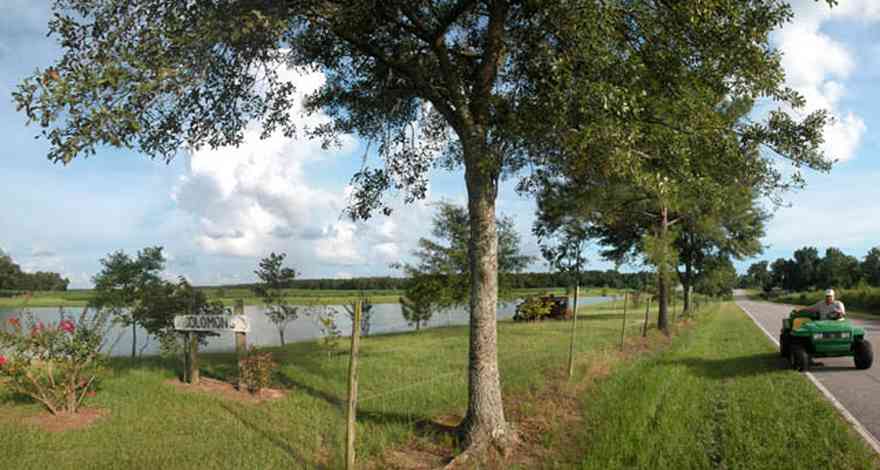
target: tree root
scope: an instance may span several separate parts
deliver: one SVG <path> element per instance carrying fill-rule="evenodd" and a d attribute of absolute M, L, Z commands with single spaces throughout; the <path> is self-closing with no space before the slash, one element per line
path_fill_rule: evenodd
<path fill-rule="evenodd" d="M 459 430 L 463 438 L 462 442 L 468 442 L 466 449 L 450 461 L 444 468 L 451 470 L 463 468 L 473 468 L 477 463 L 481 463 L 492 457 L 494 453 L 504 459 L 510 456 L 519 442 L 519 437 L 514 428 L 508 423 L 505 428 L 496 430 L 491 433 L 481 433 L 475 438 L 471 435 L 469 440 L 463 435 L 465 431 Z"/>

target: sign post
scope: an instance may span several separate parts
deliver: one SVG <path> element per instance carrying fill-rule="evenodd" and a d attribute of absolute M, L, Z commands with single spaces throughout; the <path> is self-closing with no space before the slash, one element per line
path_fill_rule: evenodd
<path fill-rule="evenodd" d="M 226 315 L 185 315 L 175 316 L 174 321 L 175 330 L 186 333 L 188 342 L 188 351 L 186 357 L 186 364 L 184 376 L 185 381 L 192 384 L 198 384 L 200 380 L 198 354 L 198 332 L 210 332 L 217 333 L 227 331 L 234 332 L 236 336 L 236 352 L 239 353 L 239 345 L 246 344 L 246 334 L 249 330 L 249 320 L 242 314 L 230 316 Z M 235 310 L 243 312 L 243 304 L 240 300 L 241 310 L 238 303 Z"/>
<path fill-rule="evenodd" d="M 240 360 L 245 355 L 247 350 L 246 331 L 241 331 L 235 330 L 235 342 L 236 354 Z M 244 318 L 244 301 L 240 299 L 236 301 L 233 315 Z"/>
<path fill-rule="evenodd" d="M 187 373 L 188 383 L 196 385 L 200 382 L 199 364 L 198 357 L 198 350 L 199 344 L 198 339 L 198 335 L 191 331 L 187 333 L 189 340 L 189 348 L 188 369 Z"/>

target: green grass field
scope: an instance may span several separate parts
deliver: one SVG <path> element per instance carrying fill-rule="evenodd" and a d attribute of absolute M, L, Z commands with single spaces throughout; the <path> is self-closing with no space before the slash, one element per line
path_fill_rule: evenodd
<path fill-rule="evenodd" d="M 279 401 L 257 404 L 246 404 L 202 394 L 180 391 L 165 382 L 176 377 L 177 364 L 157 358 L 140 360 L 114 359 L 110 374 L 101 384 L 98 395 L 88 401 L 88 406 L 106 409 L 111 413 L 87 430 L 50 434 L 21 423 L 21 418 L 41 412 L 37 406 L 26 403 L 0 388 L 0 468 L 21 469 L 182 468 L 340 468 L 343 463 L 344 428 L 343 411 L 348 363 L 342 342 L 337 353 L 329 356 L 317 343 L 307 342 L 271 349 L 281 366 L 275 385 L 287 389 L 287 396 Z M 375 461 L 384 450 L 423 436 L 416 423 L 440 415 L 463 415 L 466 404 L 467 327 L 429 329 L 417 334 L 399 334 L 364 338 L 361 350 L 358 456 L 363 461 Z M 499 358 L 505 395 L 538 391 L 546 387 L 546 371 L 557 371 L 567 363 L 569 322 L 549 322 L 530 324 L 499 323 Z M 621 321 L 612 304 L 582 308 L 578 331 L 578 353 L 584 362 L 591 352 L 615 346 L 619 340 Z M 224 379 L 234 373 L 232 355 L 202 355 L 202 375 Z M 641 315 L 631 315 L 629 333 L 635 334 L 641 323 Z"/>
<path fill-rule="evenodd" d="M 552 468 L 871 468 L 872 456 L 803 377 L 781 367 L 763 335 L 729 304 L 717 313 L 700 313 L 697 322 L 660 355 L 632 356 L 581 396 L 586 423 L 576 429 L 557 427 L 540 439 L 551 457 L 540 464 Z M 0 468 L 95 468 L 339 468 L 343 465 L 345 380 L 348 364 L 344 342 L 330 355 L 316 343 L 305 342 L 272 349 L 281 367 L 274 386 L 287 390 L 284 399 L 258 404 L 244 403 L 202 393 L 183 391 L 165 382 L 176 378 L 177 364 L 157 358 L 140 360 L 117 359 L 89 405 L 110 411 L 89 429 L 49 434 L 21 421 L 41 410 L 0 388 Z M 357 451 L 360 465 L 383 469 L 387 450 L 424 440 L 447 447 L 454 445 L 419 424 L 436 417 L 462 417 L 466 403 L 467 328 L 449 327 L 414 333 L 368 337 L 362 341 Z M 540 409 L 540 397 L 551 390 L 567 360 L 569 322 L 499 323 L 499 356 L 505 400 L 515 398 L 521 410 Z M 579 383 L 590 366 L 618 348 L 622 321 L 619 302 L 582 308 L 578 324 L 578 366 L 574 382 Z M 234 374 L 232 355 L 203 355 L 202 376 L 224 379 Z M 645 313 L 642 309 L 629 314 L 627 336 L 638 336 Z M 577 439 L 575 447 L 564 446 L 573 430 Z M 648 336 L 659 339 L 659 333 L 651 329 Z M 718 304 L 707 306 L 708 312 L 719 309 Z"/>
<path fill-rule="evenodd" d="M 586 430 L 581 439 L 583 455 L 579 467 L 587 469 L 626 468 L 751 469 L 774 468 L 797 469 L 853 469 L 876 468 L 876 458 L 806 378 L 785 368 L 776 350 L 752 322 L 732 304 L 725 304 L 719 313 L 709 316 L 701 325 L 678 339 L 670 350 L 651 359 L 624 366 L 583 400 L 587 419 Z"/>
<path fill-rule="evenodd" d="M 364 292 L 374 304 L 386 304 L 397 303 L 403 291 L 395 290 L 331 290 L 309 289 L 287 289 L 286 296 L 289 302 L 296 304 L 316 303 L 325 305 L 342 304 L 352 302 L 359 298 Z M 85 306 L 92 297 L 92 291 L 84 289 L 61 292 L 34 292 L 32 297 L 0 297 L 0 308 L 51 307 L 70 307 Z M 244 300 L 245 305 L 258 305 L 262 302 L 250 290 L 242 288 L 202 288 L 210 300 L 218 300 L 230 306 L 240 299 Z M 565 293 L 563 288 L 543 288 L 539 289 L 518 289 L 513 291 L 509 298 L 520 298 L 524 296 L 549 292 L 556 294 Z M 619 291 L 608 288 L 585 288 L 580 291 L 582 296 L 614 295 Z"/>

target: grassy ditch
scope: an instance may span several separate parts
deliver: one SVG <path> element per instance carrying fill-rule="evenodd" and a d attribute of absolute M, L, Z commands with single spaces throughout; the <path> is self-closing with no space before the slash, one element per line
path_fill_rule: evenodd
<path fill-rule="evenodd" d="M 753 323 L 733 304 L 724 304 L 719 311 L 706 318 L 699 327 L 687 332 L 675 341 L 669 350 L 648 360 L 627 364 L 585 397 L 586 432 L 581 437 L 579 467 L 586 469 L 626 468 L 791 468 L 824 468 L 847 469 L 876 468 L 877 461 L 874 455 L 805 377 L 784 367 L 775 349 Z"/>
<path fill-rule="evenodd" d="M 281 366 L 273 384 L 287 393 L 282 399 L 261 403 L 249 403 L 194 391 L 181 390 L 167 381 L 176 379 L 178 364 L 157 358 L 136 360 L 114 359 L 96 397 L 87 399 L 87 407 L 103 410 L 106 415 L 85 429 L 55 433 L 46 432 L 28 421 L 42 412 L 37 406 L 11 394 L 0 385 L 0 468 L 28 469 L 33 468 L 167 468 L 341 468 L 345 434 L 344 411 L 348 358 L 344 351 L 348 344 L 344 339 L 329 351 L 318 342 L 293 343 L 283 348 L 269 348 Z M 453 423 L 463 415 L 466 403 L 467 328 L 453 327 L 363 338 L 360 363 L 360 395 L 357 449 L 360 463 L 386 468 L 387 449 L 402 448 L 415 441 L 441 442 L 451 454 L 453 442 L 446 442 L 426 423 L 441 420 Z M 499 323 L 499 359 L 505 398 L 533 396 L 535 405 L 550 393 L 548 375 L 556 374 L 567 365 L 570 323 L 550 321 L 536 324 Z M 582 308 L 577 331 L 578 374 L 590 373 L 585 365 L 600 351 L 614 350 L 621 338 L 620 303 Z M 202 355 L 202 376 L 229 380 L 235 371 L 232 354 Z M 644 316 L 629 314 L 627 335 L 638 336 Z M 531 402 L 517 404 L 523 417 L 535 416 Z M 656 310 L 651 313 L 651 322 L 656 322 Z"/>

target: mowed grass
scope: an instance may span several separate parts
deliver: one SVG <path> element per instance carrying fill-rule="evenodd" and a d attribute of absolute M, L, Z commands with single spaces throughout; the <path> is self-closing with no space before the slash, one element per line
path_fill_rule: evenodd
<path fill-rule="evenodd" d="M 333 305 L 351 303 L 361 298 L 365 294 L 373 304 L 396 304 L 404 291 L 383 289 L 363 290 L 286 289 L 286 301 L 295 304 L 308 304 Z M 79 307 L 86 306 L 93 296 L 93 291 L 88 289 L 81 289 L 61 292 L 57 291 L 37 291 L 31 296 L 0 297 L 0 308 L 53 307 Z M 230 307 L 242 299 L 246 305 L 261 305 L 262 301 L 250 289 L 240 288 L 199 288 L 205 292 L 209 300 L 222 302 Z M 536 288 L 532 289 L 516 289 L 506 296 L 507 299 L 516 299 L 531 295 L 550 293 L 561 296 L 564 292 L 563 288 Z M 619 291 L 611 288 L 588 288 L 580 290 L 582 296 L 616 295 Z"/>
<path fill-rule="evenodd" d="M 875 456 L 804 376 L 786 369 L 775 348 L 749 319 L 733 304 L 726 305 L 675 341 L 671 349 L 651 359 L 626 365 L 585 398 L 586 430 L 582 438 L 580 469 L 626 468 L 749 469 L 779 468 L 794 469 L 850 469 L 877 468 Z"/>
<path fill-rule="evenodd" d="M 342 468 L 345 433 L 344 408 L 348 359 L 344 352 L 348 342 L 344 339 L 331 354 L 312 341 L 271 349 L 281 366 L 274 386 L 286 389 L 287 395 L 281 400 L 252 405 L 202 393 L 182 391 L 165 382 L 176 378 L 177 363 L 156 358 L 133 361 L 115 359 L 95 398 L 88 399 L 87 406 L 105 409 L 110 414 L 84 430 L 48 433 L 23 422 L 24 418 L 41 412 L 39 407 L 9 393 L 0 384 L 0 469 L 206 468 Z M 467 327 L 449 327 L 410 333 L 363 338 L 360 359 L 360 397 L 357 447 L 359 462 L 376 461 L 387 447 L 401 446 L 426 432 L 416 423 L 440 416 L 462 417 L 466 404 Z M 499 359 L 505 396 L 540 392 L 546 385 L 548 372 L 556 373 L 567 364 L 570 322 L 548 322 L 529 324 L 499 323 Z M 619 302 L 582 309 L 578 324 L 577 352 L 580 366 L 589 361 L 595 352 L 616 347 L 620 337 Z M 202 355 L 202 375 L 228 380 L 235 371 L 232 354 Z M 629 335 L 637 334 L 643 316 L 629 315 Z"/>

